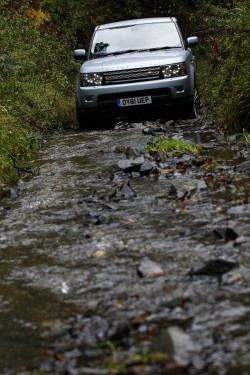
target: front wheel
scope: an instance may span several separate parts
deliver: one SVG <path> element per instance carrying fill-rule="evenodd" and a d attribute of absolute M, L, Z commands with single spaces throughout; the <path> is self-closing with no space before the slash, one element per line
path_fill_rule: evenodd
<path fill-rule="evenodd" d="M 78 125 L 80 129 L 86 129 L 89 125 L 91 120 L 89 114 L 83 111 L 81 111 L 77 103 L 76 105 L 76 114 Z"/>
<path fill-rule="evenodd" d="M 197 117 L 201 115 L 201 106 L 199 92 L 197 87 L 195 87 L 194 94 L 193 102 L 194 112 L 194 117 Z"/>
<path fill-rule="evenodd" d="M 201 114 L 201 109 L 199 92 L 197 86 L 196 88 L 195 86 L 193 99 L 189 102 L 183 105 L 183 107 L 181 110 L 181 117 L 185 119 L 193 119 L 197 117 Z"/>

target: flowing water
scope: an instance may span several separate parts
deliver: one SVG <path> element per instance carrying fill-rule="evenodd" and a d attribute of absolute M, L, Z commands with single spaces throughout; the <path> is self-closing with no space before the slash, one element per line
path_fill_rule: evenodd
<path fill-rule="evenodd" d="M 128 146 L 143 149 L 151 136 L 143 134 L 139 125 L 129 129 L 116 131 L 109 129 L 82 132 L 72 131 L 51 135 L 35 161 L 39 166 L 39 173 L 24 183 L 20 183 L 20 194 L 9 201 L 3 202 L 0 215 L 0 374 L 20 374 L 39 367 L 44 360 L 43 355 L 48 343 L 56 341 L 58 333 L 66 332 L 70 323 L 69 317 L 85 316 L 93 332 L 97 318 L 108 322 L 122 319 L 139 320 L 148 337 L 153 336 L 150 328 L 153 323 L 157 334 L 162 328 L 173 324 L 181 325 L 195 343 L 203 374 L 250 374 L 250 279 L 249 226 L 250 210 L 247 200 L 249 192 L 249 178 L 243 175 L 232 178 L 232 167 L 226 176 L 220 171 L 221 180 L 215 182 L 216 188 L 203 192 L 186 201 L 178 201 L 168 197 L 172 179 L 162 175 L 154 175 L 130 179 L 131 186 L 137 195 L 131 198 L 116 200 L 110 199 L 117 183 L 109 177 L 116 168 L 117 161 L 126 157 L 117 151 Z M 224 275 L 221 284 L 213 275 L 190 278 L 187 274 L 190 269 L 200 263 L 219 257 L 237 262 L 238 268 Z M 139 278 L 137 269 L 145 255 L 163 267 L 164 274 L 157 278 Z M 214 234 L 215 228 L 233 228 L 237 233 L 237 241 L 225 241 Z M 234 153 L 229 150 L 217 151 L 211 148 L 210 153 L 214 159 L 226 158 L 231 166 L 238 163 Z M 204 172 L 191 170 L 184 175 L 177 172 L 172 178 L 185 181 L 194 178 L 203 178 Z M 203 134 L 190 132 L 186 136 L 200 142 L 209 142 Z M 78 353 L 78 367 L 83 363 L 91 368 L 92 358 L 83 360 Z M 234 182 L 227 182 L 229 174 Z M 100 364 L 96 355 L 95 366 Z M 62 373 L 54 368 L 54 373 Z"/>

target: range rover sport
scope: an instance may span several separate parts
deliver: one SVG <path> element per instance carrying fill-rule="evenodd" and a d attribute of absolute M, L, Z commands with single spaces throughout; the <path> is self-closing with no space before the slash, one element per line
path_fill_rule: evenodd
<path fill-rule="evenodd" d="M 172 107 L 182 117 L 195 117 L 199 109 L 199 97 L 196 84 L 196 64 L 191 48 L 198 44 L 198 38 L 193 36 L 184 40 L 179 28 L 176 18 L 172 17 L 138 19 L 111 23 L 97 26 L 94 31 L 88 50 L 80 49 L 74 50 L 74 58 L 82 62 L 76 84 L 76 112 L 79 126 L 83 127 L 98 117 L 106 115 L 116 117 L 125 116 L 132 112 L 145 111 L 149 109 L 160 109 L 166 112 Z"/>

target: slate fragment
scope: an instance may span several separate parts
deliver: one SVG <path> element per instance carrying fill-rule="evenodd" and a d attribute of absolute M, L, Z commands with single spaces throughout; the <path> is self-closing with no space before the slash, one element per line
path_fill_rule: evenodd
<path fill-rule="evenodd" d="M 248 161 L 243 162 L 238 165 L 237 165 L 236 169 L 239 171 L 249 174 L 250 174 L 250 160 L 246 160 Z"/>
<path fill-rule="evenodd" d="M 195 353 L 196 355 L 196 350 L 193 342 L 190 336 L 183 331 L 180 327 L 176 326 L 170 326 L 170 327 L 162 331 L 160 335 L 156 339 L 151 348 L 150 352 L 157 352 L 166 353 L 172 358 L 173 358 L 176 363 L 184 367 L 188 366 L 192 363 Z"/>
<path fill-rule="evenodd" d="M 113 193 L 111 194 L 109 198 L 110 200 L 115 199 L 125 199 L 137 196 L 135 191 L 131 186 L 129 180 L 125 180 L 122 184 L 121 186 L 117 187 Z"/>
<path fill-rule="evenodd" d="M 140 167 L 144 162 L 145 160 L 143 156 L 139 156 L 141 157 L 137 157 L 134 159 L 127 159 L 119 160 L 118 163 L 118 167 L 126 173 L 138 172 L 140 168 Z"/>
<path fill-rule="evenodd" d="M 214 259 L 210 260 L 199 266 L 195 268 L 191 268 L 191 269 L 188 274 L 188 275 L 192 276 L 196 275 L 201 276 L 213 276 L 217 277 L 219 282 L 221 282 L 222 275 L 230 271 L 238 266 L 238 263 L 233 261 L 226 260 L 218 258 L 219 259 Z"/>
<path fill-rule="evenodd" d="M 177 179 L 172 181 L 171 186 L 169 191 L 169 195 L 177 197 L 179 199 L 181 199 L 188 195 L 191 195 L 196 193 L 198 184 L 200 183 L 200 180 L 196 179 L 181 179 L 179 180 Z"/>
<path fill-rule="evenodd" d="M 129 159 L 137 157 L 139 157 L 139 151 L 133 147 L 130 147 L 130 146 L 126 148 L 125 153 L 127 158 Z"/>
<path fill-rule="evenodd" d="M 225 240 L 227 242 L 231 241 L 235 241 L 239 236 L 235 229 L 230 227 L 226 227 L 228 228 L 218 228 L 214 229 L 214 233 L 218 236 L 218 238 Z"/>
<path fill-rule="evenodd" d="M 163 270 L 158 264 L 151 260 L 147 257 L 146 257 L 144 258 L 143 258 L 138 268 L 137 272 L 138 276 L 143 277 L 158 277 L 164 274 L 164 272 Z"/>

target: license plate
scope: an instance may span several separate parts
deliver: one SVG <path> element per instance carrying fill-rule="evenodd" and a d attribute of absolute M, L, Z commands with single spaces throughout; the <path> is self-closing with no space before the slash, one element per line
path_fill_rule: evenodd
<path fill-rule="evenodd" d="M 129 98 L 117 99 L 117 103 L 118 107 L 126 107 L 130 106 L 143 105 L 152 104 L 152 100 L 151 96 L 144 96 L 140 97 L 135 97 Z"/>

